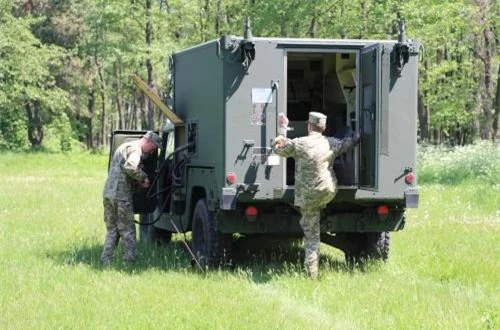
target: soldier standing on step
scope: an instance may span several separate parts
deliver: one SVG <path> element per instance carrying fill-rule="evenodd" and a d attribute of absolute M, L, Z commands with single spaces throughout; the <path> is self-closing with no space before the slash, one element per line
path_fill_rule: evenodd
<path fill-rule="evenodd" d="M 335 197 L 337 181 L 331 165 L 336 157 L 352 149 L 359 141 L 359 135 L 355 138 L 345 138 L 341 140 L 331 137 L 326 137 L 322 135 L 326 127 L 326 116 L 318 112 L 309 112 L 308 135 L 288 140 L 285 136 L 289 120 L 284 114 L 280 113 L 278 118 L 279 134 L 273 142 L 275 152 L 279 155 L 285 157 L 292 157 L 296 160 L 295 179 L 295 199 L 294 204 L 300 208 L 301 215 L 300 224 L 304 232 L 305 264 L 308 274 L 313 279 L 317 279 L 318 275 L 319 261 L 320 229 L 320 211 Z"/>

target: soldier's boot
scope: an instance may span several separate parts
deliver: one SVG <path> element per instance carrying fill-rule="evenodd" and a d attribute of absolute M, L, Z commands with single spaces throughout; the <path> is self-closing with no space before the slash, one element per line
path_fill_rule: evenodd
<path fill-rule="evenodd" d="M 113 260 L 114 252 L 116 244 L 113 242 L 106 242 L 103 249 L 100 260 L 101 264 L 102 265 L 106 267 L 111 265 Z"/>
<path fill-rule="evenodd" d="M 319 266 L 318 257 L 316 253 L 312 253 L 312 254 L 306 257 L 306 261 L 305 264 L 307 273 L 309 277 L 313 280 L 317 280 L 319 273 Z"/>
<path fill-rule="evenodd" d="M 135 232 L 126 232 L 123 236 L 122 242 L 123 244 L 123 263 L 126 265 L 134 265 L 136 261 L 136 241 Z"/>
<path fill-rule="evenodd" d="M 107 231 L 100 260 L 103 266 L 110 266 L 113 261 L 114 253 L 119 241 L 119 234 L 117 228 L 114 224 L 110 224 L 106 224 Z M 106 219 L 108 220 L 109 215 Z"/>

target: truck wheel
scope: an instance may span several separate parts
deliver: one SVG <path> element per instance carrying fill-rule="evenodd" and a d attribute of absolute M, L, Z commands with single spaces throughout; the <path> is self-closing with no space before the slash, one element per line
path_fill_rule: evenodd
<path fill-rule="evenodd" d="M 385 261 L 389 258 L 390 242 L 390 232 L 381 232 L 379 233 L 366 233 L 365 249 L 365 253 L 367 258 L 375 260 L 380 260 Z"/>
<path fill-rule="evenodd" d="M 153 225 L 140 225 L 139 230 L 139 236 L 141 241 L 160 244 L 162 245 L 167 244 L 171 242 L 172 233 L 171 231 L 158 228 Z M 152 221 L 153 216 L 150 214 L 140 214 L 140 223 L 148 223 Z"/>
<path fill-rule="evenodd" d="M 344 236 L 345 234 L 345 239 L 349 241 L 349 248 L 344 250 L 347 263 L 351 265 L 369 260 L 380 260 L 385 261 L 388 259 L 390 247 L 390 232 L 377 232 L 375 233 L 350 233 L 338 234 Z"/>
<path fill-rule="evenodd" d="M 215 230 L 213 212 L 209 211 L 205 199 L 200 199 L 197 203 L 194 210 L 192 221 L 192 250 L 198 261 L 202 267 L 217 267 L 222 265 L 231 261 L 232 243 L 232 234 L 224 234 Z"/>
<path fill-rule="evenodd" d="M 152 229 L 153 242 L 157 244 L 164 245 L 169 244 L 171 241 L 172 236 L 172 232 L 168 230 L 163 229 L 154 227 L 155 226 L 149 226 L 153 228 Z"/>

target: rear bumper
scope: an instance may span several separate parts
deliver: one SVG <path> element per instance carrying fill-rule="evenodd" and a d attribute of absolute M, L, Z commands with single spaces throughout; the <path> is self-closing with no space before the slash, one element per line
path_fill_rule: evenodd
<path fill-rule="evenodd" d="M 388 202 L 387 201 L 387 196 L 381 198 L 362 196 L 358 196 L 356 193 L 360 191 L 354 186 L 340 186 L 332 203 L 344 203 L 365 204 L 399 203 L 403 205 L 407 208 L 417 208 L 419 200 L 419 192 L 417 187 L 410 187 L 405 189 L 403 198 L 399 197 Z M 286 203 L 293 204 L 295 192 L 293 188 L 281 189 L 274 189 L 272 200 L 267 199 L 255 200 L 255 194 L 244 190 L 238 191 L 233 188 L 222 188 L 222 192 L 219 206 L 221 210 L 235 210 L 240 203 L 260 203 L 265 202 Z"/>
<path fill-rule="evenodd" d="M 243 209 L 219 212 L 216 217 L 216 225 L 218 230 L 224 233 L 258 234 L 302 234 L 302 229 L 299 223 L 300 217 L 300 212 L 292 207 L 286 206 L 281 206 L 277 207 L 268 207 L 260 210 L 256 218 L 248 219 L 245 215 Z M 361 212 L 350 212 L 346 211 L 338 212 L 329 212 L 329 209 L 325 209 L 322 213 L 321 218 L 321 232 L 337 233 L 342 232 L 370 232 L 397 231 L 403 229 L 405 223 L 404 210 L 392 208 L 387 215 L 382 217 L 377 215 L 375 209 L 371 208 Z"/>

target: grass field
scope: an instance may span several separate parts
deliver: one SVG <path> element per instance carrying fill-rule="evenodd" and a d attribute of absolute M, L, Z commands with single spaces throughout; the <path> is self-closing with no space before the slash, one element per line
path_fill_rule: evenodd
<path fill-rule="evenodd" d="M 0 329 L 13 329 L 297 329 L 496 329 L 500 323 L 500 186 L 470 176 L 461 181 L 440 182 L 439 177 L 424 171 L 428 178 L 421 187 L 420 209 L 409 211 L 405 230 L 392 234 L 391 256 L 386 264 L 369 264 L 366 268 L 350 270 L 345 267 L 343 255 L 338 251 L 322 244 L 321 280 L 313 283 L 303 275 L 300 258 L 303 250 L 295 249 L 274 254 L 266 262 L 256 257 L 232 270 L 221 270 L 203 274 L 193 269 L 178 236 L 172 245 L 163 248 L 141 243 L 138 248 L 139 264 L 128 268 L 117 263 L 109 268 L 102 268 L 98 263 L 105 231 L 102 216 L 101 190 L 105 178 L 107 157 L 96 155 L 0 154 Z"/>

